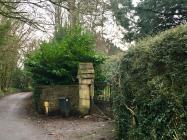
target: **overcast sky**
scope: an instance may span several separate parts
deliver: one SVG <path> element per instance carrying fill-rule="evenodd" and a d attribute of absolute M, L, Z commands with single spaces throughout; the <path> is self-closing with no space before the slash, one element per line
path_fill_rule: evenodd
<path fill-rule="evenodd" d="M 105 13 L 105 17 L 107 18 L 106 22 L 104 24 L 103 31 L 105 35 L 103 36 L 107 39 L 111 40 L 112 43 L 118 47 L 125 51 L 125 50 L 129 49 L 126 47 L 130 44 L 124 42 L 123 40 L 122 42 L 123 34 L 124 29 L 118 25 L 117 24 L 115 19 L 113 18 L 112 13 L 113 12 L 109 11 Z M 41 40 L 45 40 L 51 36 L 52 36 L 53 30 L 54 29 L 49 29 L 53 27 L 47 27 L 49 28 L 47 33 L 43 33 L 40 31 L 36 31 L 34 34 L 36 38 L 40 38 Z M 133 0 L 133 4 L 135 5 L 141 0 Z M 42 13 L 43 13 L 39 8 L 37 12 Z M 47 17 L 46 16 L 47 20 L 51 20 L 49 19 L 51 18 Z"/>
<path fill-rule="evenodd" d="M 123 35 L 124 37 L 123 33 L 125 30 L 121 27 L 118 25 L 117 25 L 116 21 L 112 16 L 112 12 L 107 12 L 105 16 L 107 17 L 107 20 L 104 25 L 104 31 L 106 35 L 104 37 L 112 41 L 113 44 L 125 51 L 126 50 L 128 49 L 128 45 L 130 44 L 126 43 L 124 42 L 126 41 L 122 41 Z M 140 0 L 133 0 L 133 5 L 134 3 L 135 7 Z"/>

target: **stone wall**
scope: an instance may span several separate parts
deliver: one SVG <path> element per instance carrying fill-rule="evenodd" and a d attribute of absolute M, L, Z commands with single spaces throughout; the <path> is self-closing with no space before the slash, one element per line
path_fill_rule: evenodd
<path fill-rule="evenodd" d="M 68 98 L 71 105 L 71 112 L 78 112 L 84 115 L 88 114 L 90 113 L 90 109 L 92 106 L 92 102 L 94 94 L 94 71 L 93 64 L 91 63 L 80 63 L 79 66 L 77 78 L 79 79 L 79 85 L 68 85 L 48 86 L 41 86 L 37 88 L 35 88 L 34 97 L 36 110 L 41 111 L 45 111 L 47 115 L 49 111 L 50 112 L 54 112 L 59 110 L 59 98 L 62 97 L 66 97 Z"/>
<path fill-rule="evenodd" d="M 54 112 L 59 111 L 59 98 L 61 97 L 65 97 L 69 98 L 69 99 L 71 106 L 71 111 L 73 112 L 78 111 L 79 103 L 79 85 L 59 85 L 57 86 L 43 86 L 36 88 L 35 94 L 38 94 L 39 105 L 41 110 L 44 111 L 44 102 L 48 102 L 49 104 L 49 112 Z"/>

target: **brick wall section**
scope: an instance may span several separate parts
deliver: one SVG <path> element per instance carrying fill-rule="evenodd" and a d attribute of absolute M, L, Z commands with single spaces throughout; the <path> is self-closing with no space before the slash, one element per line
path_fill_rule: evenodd
<path fill-rule="evenodd" d="M 69 99 L 71 106 L 71 111 L 78 111 L 79 103 L 79 85 L 61 85 L 57 86 L 42 86 L 37 89 L 40 89 L 38 94 L 40 94 L 40 104 L 42 109 L 44 109 L 44 105 L 43 105 L 45 101 L 48 101 L 49 103 L 49 112 L 54 112 L 59 110 L 59 98 L 63 96 L 69 98 Z"/>

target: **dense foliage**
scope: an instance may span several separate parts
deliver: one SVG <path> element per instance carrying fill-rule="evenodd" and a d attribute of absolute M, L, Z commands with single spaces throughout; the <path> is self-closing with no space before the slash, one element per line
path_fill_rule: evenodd
<path fill-rule="evenodd" d="M 102 66 L 102 70 L 104 74 L 105 72 L 105 78 L 106 82 L 107 82 L 111 83 L 116 84 L 117 81 L 118 83 L 117 79 L 118 80 L 117 76 L 119 73 L 120 66 L 122 55 L 123 57 L 123 53 L 118 53 L 117 55 L 113 55 L 108 57 L 107 58 L 105 61 L 105 62 Z"/>
<path fill-rule="evenodd" d="M 103 58 L 97 55 L 96 54 L 94 48 L 95 47 L 93 37 L 90 33 L 83 30 L 83 29 L 79 27 L 75 27 L 73 28 L 69 28 L 61 30 L 56 36 L 54 40 L 48 43 L 43 43 L 41 44 L 39 49 L 36 50 L 27 57 L 25 64 L 27 70 L 31 72 L 35 84 L 40 85 L 64 84 L 72 84 L 77 83 L 77 76 L 78 64 L 81 62 L 93 62 L 96 72 L 96 79 L 97 79 L 101 78 L 100 73 L 99 64 L 103 63 Z"/>
<path fill-rule="evenodd" d="M 30 73 L 29 73 L 26 71 L 22 69 L 18 68 L 16 68 L 13 73 L 11 78 L 11 82 L 12 81 L 10 86 L 13 88 L 20 89 L 18 90 L 25 91 L 30 91 L 32 88 L 32 81 Z"/>
<path fill-rule="evenodd" d="M 122 91 L 115 100 L 114 112 L 117 124 L 119 139 L 155 140 L 178 140 L 187 139 L 187 84 L 187 68 L 186 70 L 187 62 L 187 24 L 161 33 L 154 37 L 149 37 L 138 43 L 130 48 L 125 55 L 122 61 L 121 68 L 121 83 Z M 131 120 L 135 118 L 136 126 L 132 127 Z M 132 116 L 134 111 L 136 117 Z"/>
<path fill-rule="evenodd" d="M 133 5 L 133 0 L 111 0 L 112 4 L 112 8 L 116 17 L 120 24 L 121 25 L 128 31 L 125 35 L 126 39 L 130 41 L 135 40 L 139 38 L 144 37 L 148 35 L 152 35 L 161 31 L 163 31 L 174 27 L 178 25 L 186 23 L 187 19 L 187 7 L 186 9 L 187 1 L 185 0 L 141 0 L 137 5 Z"/>
<path fill-rule="evenodd" d="M 104 74 L 105 78 L 105 82 L 109 84 L 110 84 L 110 88 L 111 92 L 110 96 L 111 100 L 114 98 L 119 91 L 120 90 L 119 88 L 120 82 L 119 77 L 120 79 L 120 72 L 119 74 L 121 60 L 123 56 L 123 53 L 117 53 L 119 54 L 108 57 L 105 61 L 105 62 L 102 66 L 102 71 Z"/>
<path fill-rule="evenodd" d="M 13 27 L 14 29 L 13 23 L 15 23 L 11 20 L 7 19 L 0 19 L 0 89 L 3 91 L 7 91 L 10 86 L 12 81 L 11 82 L 12 75 L 14 71 L 17 67 L 17 62 L 19 58 L 18 54 L 19 50 L 18 49 L 20 46 L 18 36 L 14 33 L 12 31 Z"/>

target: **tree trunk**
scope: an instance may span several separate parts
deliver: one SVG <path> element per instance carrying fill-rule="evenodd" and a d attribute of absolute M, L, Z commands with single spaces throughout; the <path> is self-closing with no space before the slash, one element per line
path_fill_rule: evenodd
<path fill-rule="evenodd" d="M 78 10 L 76 7 L 76 0 L 69 0 L 69 3 L 68 3 L 70 11 L 69 10 L 70 14 L 69 12 L 69 18 L 70 26 L 73 27 L 77 25 L 78 23 L 78 19 L 79 15 Z"/>
<path fill-rule="evenodd" d="M 62 9 L 59 5 L 63 4 L 62 3 L 61 0 L 56 0 L 58 5 L 54 5 L 55 9 L 55 16 L 54 14 L 55 18 L 55 33 L 59 32 L 60 28 L 61 30 L 62 24 Z"/>

